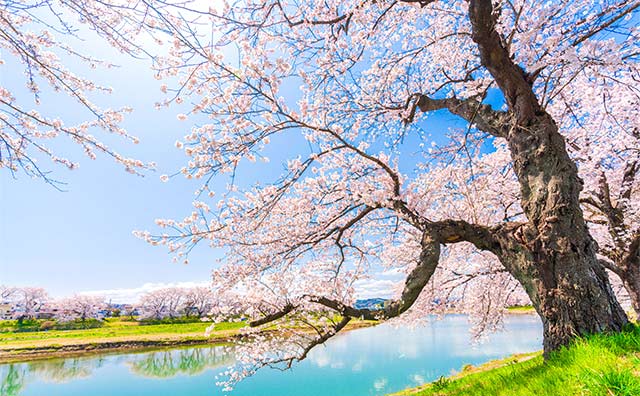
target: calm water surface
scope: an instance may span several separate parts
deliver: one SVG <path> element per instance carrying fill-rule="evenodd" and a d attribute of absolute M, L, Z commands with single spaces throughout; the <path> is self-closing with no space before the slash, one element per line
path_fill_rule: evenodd
<path fill-rule="evenodd" d="M 474 364 L 516 353 L 541 349 L 541 323 L 536 315 L 515 315 L 507 318 L 505 332 L 492 335 L 487 341 L 478 345 L 470 345 L 467 318 L 461 315 L 449 315 L 442 320 L 434 321 L 418 329 L 396 328 L 386 325 L 347 332 L 329 341 L 326 346 L 316 347 L 307 359 L 289 371 L 266 369 L 239 384 L 229 396 L 343 396 L 382 395 L 433 380 L 459 369 L 465 364 Z M 0 396 L 216 396 L 225 394 L 215 383 L 215 376 L 234 361 L 233 354 L 222 347 L 203 347 L 150 352 L 51 360 L 17 364 L 0 365 Z"/>

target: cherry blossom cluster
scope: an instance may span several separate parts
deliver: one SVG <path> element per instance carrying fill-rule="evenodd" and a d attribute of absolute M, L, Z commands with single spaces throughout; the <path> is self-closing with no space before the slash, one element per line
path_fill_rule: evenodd
<path fill-rule="evenodd" d="M 24 83 L 24 90 L 0 86 L 0 167 L 14 174 L 20 171 L 57 186 L 58 182 L 50 176 L 49 166 L 41 160 L 48 160 L 71 169 L 78 167 L 78 163 L 68 158 L 69 153 L 58 153 L 52 140 L 69 139 L 80 146 L 87 157 L 94 159 L 100 153 L 111 157 L 124 166 L 126 171 L 135 173 L 155 165 L 126 157 L 111 149 L 94 132 L 99 130 L 120 136 L 137 144 L 138 140 L 122 127 L 124 117 L 133 110 L 126 105 L 118 109 L 105 108 L 98 104 L 100 95 L 112 93 L 112 88 L 98 84 L 96 72 L 76 73 L 78 63 L 91 69 L 110 68 L 114 65 L 87 54 L 69 44 L 85 36 L 103 40 L 125 54 L 136 56 L 153 56 L 152 49 L 140 46 L 144 38 L 150 40 L 159 15 L 154 9 L 163 5 L 135 5 L 117 0 L 102 2 L 68 1 L 47 0 L 43 1 L 5 2 L 0 8 L 0 46 L 3 50 L 0 65 L 4 76 L 11 76 L 11 81 Z M 43 109 L 42 100 L 51 96 L 62 102 L 69 101 L 83 121 L 65 120 Z"/>

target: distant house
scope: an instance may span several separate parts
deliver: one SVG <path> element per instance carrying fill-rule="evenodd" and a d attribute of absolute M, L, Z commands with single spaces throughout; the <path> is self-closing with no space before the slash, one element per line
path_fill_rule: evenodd
<path fill-rule="evenodd" d="M 12 319 L 13 313 L 13 305 L 10 303 L 6 302 L 2 302 L 1 304 L 0 302 L 0 320 L 5 320 Z"/>
<path fill-rule="evenodd" d="M 42 307 L 39 311 L 35 313 L 36 319 L 52 319 L 59 315 L 60 311 L 55 305 L 47 304 L 46 305 Z"/>
<path fill-rule="evenodd" d="M 56 316 L 56 312 L 52 311 L 41 311 L 36 313 L 36 319 L 52 319 Z"/>

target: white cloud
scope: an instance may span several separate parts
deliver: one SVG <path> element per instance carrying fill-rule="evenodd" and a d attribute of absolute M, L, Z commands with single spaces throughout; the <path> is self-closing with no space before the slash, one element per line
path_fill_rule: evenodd
<path fill-rule="evenodd" d="M 202 286 L 209 286 L 211 282 L 177 282 L 173 283 L 146 283 L 139 287 L 135 288 L 125 288 L 88 291 L 77 293 L 83 295 L 101 296 L 105 297 L 105 300 L 114 303 L 136 303 L 142 295 L 148 292 L 164 288 L 173 287 L 179 287 L 188 288 Z"/>
<path fill-rule="evenodd" d="M 399 284 L 399 281 L 394 280 L 376 279 L 363 279 L 355 282 L 354 284 L 356 297 L 359 299 L 380 298 L 391 298 Z"/>

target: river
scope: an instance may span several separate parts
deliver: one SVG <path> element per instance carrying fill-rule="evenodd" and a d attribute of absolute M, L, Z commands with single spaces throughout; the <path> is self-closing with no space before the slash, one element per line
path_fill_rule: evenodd
<path fill-rule="evenodd" d="M 382 395 L 434 380 L 443 375 L 449 375 L 466 364 L 476 364 L 513 354 L 541 349 L 542 333 L 540 320 L 534 315 L 509 315 L 505 322 L 505 331 L 491 335 L 480 344 L 471 344 L 469 337 L 469 323 L 464 315 L 448 315 L 441 320 L 430 321 L 426 326 L 415 328 L 397 328 L 387 324 L 351 331 L 337 336 L 324 346 L 316 347 L 306 360 L 287 371 L 264 369 L 241 383 L 231 392 L 224 392 L 215 385 L 215 377 L 234 361 L 233 352 L 222 346 L 191 347 L 150 352 L 99 355 L 87 357 L 45 360 L 27 363 L 0 365 L 0 396 L 214 396 L 227 394 L 231 396 L 347 396 Z"/>

